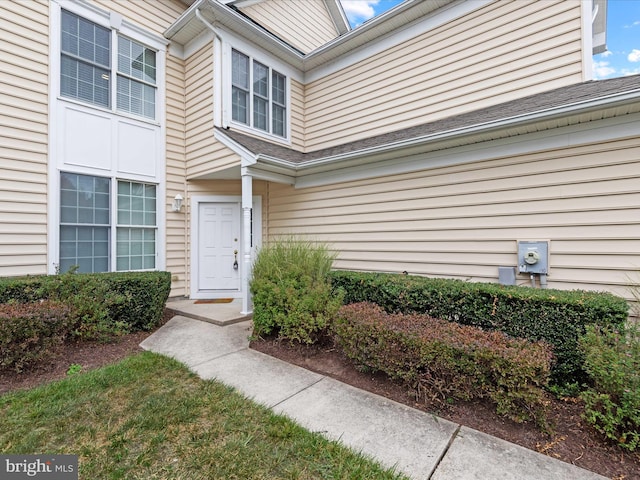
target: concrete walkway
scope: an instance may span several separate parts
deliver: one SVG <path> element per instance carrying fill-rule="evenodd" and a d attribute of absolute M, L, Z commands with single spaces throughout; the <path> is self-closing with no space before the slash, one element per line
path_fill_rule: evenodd
<path fill-rule="evenodd" d="M 167 355 L 181 361 L 204 379 L 214 379 L 233 387 L 249 398 L 291 418 L 309 430 L 321 433 L 371 457 L 415 479 L 450 480 L 552 480 L 591 480 L 606 478 L 596 474 L 480 432 L 414 409 L 249 349 L 248 337 L 251 333 L 251 320 L 235 318 L 216 319 L 215 308 L 209 308 L 208 313 L 203 306 L 197 317 L 213 320 L 207 322 L 181 315 L 176 316 L 141 344 L 144 349 Z M 197 315 L 185 310 L 186 315 Z"/>

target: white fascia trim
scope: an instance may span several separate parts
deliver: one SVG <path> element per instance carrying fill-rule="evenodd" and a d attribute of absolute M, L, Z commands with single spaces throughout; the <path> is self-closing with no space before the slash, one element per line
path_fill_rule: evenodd
<path fill-rule="evenodd" d="M 324 0 L 325 7 L 326 7 L 336 28 L 336 31 L 341 35 L 346 33 L 352 30 L 350 23 L 345 13 L 340 0 Z"/>
<path fill-rule="evenodd" d="M 605 107 L 610 107 L 632 100 L 640 100 L 640 88 L 629 92 L 607 96 L 597 99 L 544 110 L 525 115 L 511 117 L 493 122 L 489 122 L 418 137 L 374 147 L 337 155 L 325 157 L 297 163 L 266 155 L 254 155 L 259 165 L 271 166 L 277 169 L 288 170 L 297 178 L 295 187 L 309 186 L 312 181 L 316 185 L 336 182 L 336 171 L 349 169 L 355 171 L 362 172 L 363 178 L 371 177 L 372 165 L 368 163 L 363 166 L 351 166 L 347 163 L 341 166 L 340 163 L 397 151 L 401 155 L 401 149 L 416 147 L 423 145 L 445 141 L 458 137 L 469 136 L 496 130 L 553 119 Z M 623 123 L 627 122 L 629 117 L 635 118 L 635 115 L 621 117 Z M 550 135 L 549 130 L 539 133 L 542 137 Z M 309 172 L 304 180 L 305 171 Z"/>
<path fill-rule="evenodd" d="M 288 59 L 291 65 L 297 64 L 301 67 L 304 54 L 266 30 L 256 26 L 253 22 L 216 0 L 198 0 L 185 12 L 164 32 L 164 36 L 170 39 L 191 21 L 195 19 L 195 14 L 196 10 L 204 11 L 209 10 L 217 20 L 212 23 L 219 31 L 227 24 L 227 33 L 230 29 L 229 25 L 233 25 L 241 31 L 258 38 L 252 43 L 257 44 L 268 44 L 278 48 L 284 57 Z"/>
<path fill-rule="evenodd" d="M 244 174 L 249 175 L 256 180 L 260 180 L 283 184 L 294 185 L 296 184 L 296 180 L 293 176 L 285 174 L 261 169 L 253 167 L 243 167 Z"/>
<path fill-rule="evenodd" d="M 636 89 L 629 92 L 611 95 L 588 101 L 575 103 L 543 110 L 524 115 L 510 117 L 494 121 L 422 136 L 343 154 L 306 161 L 296 164 L 298 169 L 302 169 L 343 160 L 382 153 L 397 149 L 415 146 L 426 143 L 445 140 L 455 137 L 469 135 L 531 123 L 542 120 L 546 121 L 556 118 L 604 107 L 611 107 L 615 104 L 624 103 L 629 101 L 640 100 L 640 89 Z"/>
<path fill-rule="evenodd" d="M 463 16 L 492 2 L 494 0 L 475 0 L 455 3 L 437 10 L 434 14 L 425 17 L 399 30 L 395 30 L 373 41 L 366 43 L 362 46 L 351 50 L 346 54 L 320 66 L 312 68 L 305 73 L 305 82 L 309 83 L 341 70 L 372 56 L 378 54 L 438 27 L 459 17 Z M 308 54 L 305 58 L 305 64 L 312 62 L 315 57 L 328 53 L 332 48 L 349 42 L 354 36 L 362 34 L 378 25 L 384 18 L 384 13 L 372 23 L 363 25 L 329 42 Z"/>
<path fill-rule="evenodd" d="M 181 30 L 187 24 L 194 18 L 195 14 L 195 10 L 201 7 L 208 0 L 197 0 L 185 11 L 167 28 L 163 34 L 165 38 L 171 39 L 171 37 Z"/>
<path fill-rule="evenodd" d="M 213 33 L 208 30 L 204 30 L 204 31 L 187 44 L 183 46 L 183 54 L 180 58 L 183 60 L 187 59 L 202 48 L 213 41 L 215 37 Z"/>
<path fill-rule="evenodd" d="M 256 164 L 257 160 L 257 156 L 236 142 L 226 135 L 222 135 L 216 130 L 214 133 L 214 138 L 225 146 L 232 150 L 232 151 L 240 156 L 241 160 L 241 167 L 248 167 Z"/>
<path fill-rule="evenodd" d="M 300 176 L 296 179 L 295 188 L 305 188 L 322 186 L 336 183 L 363 180 L 369 178 L 383 177 L 492 159 L 499 157 L 523 155 L 535 151 L 565 148 L 596 142 L 604 142 L 624 138 L 640 136 L 640 114 L 631 115 L 601 120 L 587 124 L 579 124 L 561 128 L 554 131 L 543 131 L 519 136 L 479 143 L 396 158 L 392 161 L 381 161 L 358 166 L 339 168 L 331 171 Z"/>
<path fill-rule="evenodd" d="M 582 33 L 582 81 L 593 80 L 593 12 L 594 4 L 592 0 L 582 0 L 581 5 Z"/>
<path fill-rule="evenodd" d="M 263 0 L 221 0 L 226 4 L 231 4 L 238 8 L 246 8 L 259 3 L 263 3 L 265 1 Z"/>

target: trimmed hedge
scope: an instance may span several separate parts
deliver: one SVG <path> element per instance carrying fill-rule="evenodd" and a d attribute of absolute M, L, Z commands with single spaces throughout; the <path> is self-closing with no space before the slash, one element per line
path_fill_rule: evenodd
<path fill-rule="evenodd" d="M 73 313 L 71 307 L 58 302 L 48 301 L 22 304 L 17 303 L 9 304 L 0 304 L 0 369 L 13 369 L 19 372 L 26 367 L 49 357 L 56 346 L 60 345 L 69 334 L 73 325 Z"/>
<path fill-rule="evenodd" d="M 608 293 L 510 287 L 489 283 L 473 283 L 455 280 L 393 274 L 335 271 L 330 275 L 334 290 L 342 290 L 345 294 L 345 303 L 374 302 L 390 313 L 423 313 L 435 318 L 439 318 L 488 330 L 498 330 L 513 337 L 525 338 L 534 341 L 544 340 L 553 346 L 556 363 L 552 369 L 551 383 L 560 386 L 586 382 L 588 378 L 584 370 L 585 357 L 578 344 L 579 337 L 584 334 L 586 325 L 621 326 L 627 321 L 629 307 L 625 300 Z"/>
<path fill-rule="evenodd" d="M 87 274 L 68 273 L 59 275 L 0 278 L 0 303 L 29 303 L 44 300 L 55 300 L 70 305 L 75 312 L 76 320 L 74 335 L 91 338 L 95 338 L 105 335 L 137 330 L 148 330 L 159 324 L 162 318 L 165 304 L 170 291 L 171 277 L 169 272 L 148 271 L 150 272 L 118 272 Z"/>
<path fill-rule="evenodd" d="M 630 451 L 640 449 L 640 327 L 635 324 L 629 324 L 623 329 L 600 329 L 589 325 L 586 335 L 581 338 L 581 345 L 586 355 L 586 369 L 592 379 L 592 384 L 588 390 L 582 393 L 581 397 L 585 403 L 585 419 L 609 439 L 617 442 L 619 446 Z"/>
<path fill-rule="evenodd" d="M 540 342 L 532 342 L 522 339 L 513 339 L 500 332 L 488 332 L 476 327 L 466 326 L 422 315 L 388 314 L 374 303 L 359 303 L 345 306 L 340 309 L 334 324 L 336 339 L 346 355 L 360 365 L 383 372 L 415 389 L 417 396 L 427 392 L 443 401 L 451 398 L 469 400 L 477 398 L 489 398 L 496 404 L 497 413 L 517 421 L 534 420 L 544 423 L 545 386 L 547 385 L 552 357 L 550 345 Z"/>

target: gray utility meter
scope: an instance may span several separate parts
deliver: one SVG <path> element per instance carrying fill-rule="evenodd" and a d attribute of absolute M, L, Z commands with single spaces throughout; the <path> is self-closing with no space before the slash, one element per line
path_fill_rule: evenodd
<path fill-rule="evenodd" d="M 520 273 L 548 274 L 548 242 L 538 241 L 540 242 L 518 242 L 518 267 Z"/>

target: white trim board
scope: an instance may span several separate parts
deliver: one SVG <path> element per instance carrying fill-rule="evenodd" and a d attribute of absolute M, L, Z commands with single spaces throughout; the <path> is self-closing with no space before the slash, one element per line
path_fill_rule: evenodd
<path fill-rule="evenodd" d="M 242 195 L 193 195 L 190 199 L 190 209 L 191 215 L 189 220 L 190 228 L 190 271 L 189 298 L 194 299 L 236 298 L 240 298 L 249 293 L 242 291 L 242 282 L 238 291 L 225 291 L 200 292 L 196 290 L 199 272 L 198 267 L 198 257 L 199 253 L 198 242 L 199 208 L 199 203 L 225 203 L 225 202 L 242 204 Z M 252 197 L 253 207 L 253 238 L 252 257 L 254 258 L 258 249 L 262 244 L 262 198 L 259 194 Z M 239 254 L 239 258 L 242 258 L 243 252 L 242 249 Z M 241 240 L 240 245 L 244 244 Z M 242 221 L 242 217 L 238 220 Z"/>
<path fill-rule="evenodd" d="M 61 9 L 65 9 L 110 30 L 113 38 L 112 16 L 110 12 L 84 1 L 52 0 L 50 9 L 49 46 L 50 69 L 49 76 L 48 198 L 47 225 L 47 271 L 51 274 L 55 273 L 59 258 L 60 191 L 59 178 L 61 171 L 109 178 L 112 183 L 111 221 L 115 219 L 115 190 L 118 180 L 146 182 L 156 184 L 157 210 L 156 270 L 164 270 L 166 266 L 166 150 L 163 140 L 166 134 L 166 70 L 165 53 L 168 41 L 116 15 L 115 20 L 120 20 L 121 24 L 116 32 L 157 50 L 156 119 L 152 120 L 131 114 L 97 106 L 60 96 L 60 39 Z M 109 165 L 82 165 L 65 162 L 64 139 L 65 112 L 74 112 L 107 119 L 111 122 L 111 152 Z M 114 148 L 125 145 L 119 142 L 118 125 L 126 125 L 152 130 L 156 139 L 153 143 L 156 148 L 154 164 L 148 172 L 135 171 L 118 163 L 118 153 Z M 111 260 L 110 269 L 115 270 L 115 241 L 112 241 L 110 254 Z M 112 43 L 112 63 L 118 51 Z M 114 99 L 116 92 L 114 83 L 111 92 Z M 111 230 L 115 233 L 115 222 Z"/>
<path fill-rule="evenodd" d="M 358 63 L 370 57 L 383 52 L 462 16 L 493 2 L 493 0 L 474 0 L 459 2 L 439 9 L 433 14 L 429 15 L 410 24 L 404 28 L 393 31 L 333 59 L 320 66 L 309 69 L 304 76 L 304 83 L 310 83 Z M 305 57 L 304 62 L 321 55 L 324 50 L 329 50 L 337 43 L 347 41 L 339 37 L 337 39 L 314 51 Z M 357 29 L 352 31 L 351 35 L 361 31 Z"/>
<path fill-rule="evenodd" d="M 301 171 L 295 181 L 295 188 L 304 188 L 399 174 L 466 163 L 481 161 L 499 157 L 521 155 L 537 151 L 571 147 L 586 144 L 640 136 L 640 113 L 625 116 L 561 128 L 554 131 L 545 131 L 454 148 L 423 153 L 393 160 L 341 168 L 339 163 L 334 163 L 334 167 L 331 171 L 306 175 Z"/>

